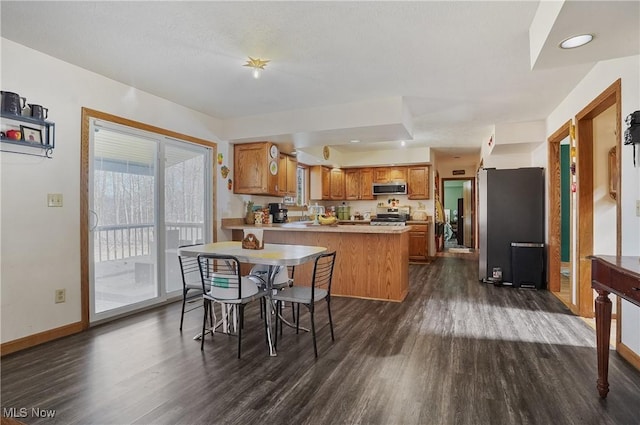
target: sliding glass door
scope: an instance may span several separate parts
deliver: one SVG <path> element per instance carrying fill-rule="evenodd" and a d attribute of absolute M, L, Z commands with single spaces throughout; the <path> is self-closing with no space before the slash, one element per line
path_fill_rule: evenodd
<path fill-rule="evenodd" d="M 178 294 L 182 287 L 177 256 L 177 246 L 184 244 L 208 241 L 206 236 L 211 234 L 209 226 L 211 214 L 211 149 L 116 124 L 93 120 L 91 125 L 89 189 L 90 229 L 90 322 L 97 321 L 160 303 Z"/>

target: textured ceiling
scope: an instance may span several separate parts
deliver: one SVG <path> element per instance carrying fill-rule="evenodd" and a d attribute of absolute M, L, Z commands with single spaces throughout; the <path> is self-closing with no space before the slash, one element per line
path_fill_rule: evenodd
<path fill-rule="evenodd" d="M 477 149 L 489 137 L 495 124 L 544 119 L 598 60 L 617 55 L 638 54 L 640 20 L 638 2 L 570 2 L 563 9 L 549 35 L 560 38 L 568 30 L 597 31 L 596 42 L 574 51 L 559 52 L 556 39 L 549 38 L 538 59 L 539 65 L 532 69 L 529 45 L 529 32 L 539 1 L 314 2 L 54 2 L 0 2 L 2 37 L 225 121 L 246 120 L 275 112 L 300 111 L 392 97 L 401 97 L 411 117 L 411 144 L 441 148 Z M 372 134 L 375 127 L 345 125 L 325 132 L 295 128 L 275 134 L 256 134 L 255 138 L 276 137 L 280 140 L 314 140 L 315 144 L 329 143 L 323 135 L 339 134 L 342 141 L 330 140 L 333 145 L 344 144 L 347 150 L 395 146 L 390 141 L 359 136 Z M 248 56 L 271 60 L 259 81 L 253 79 L 244 64 Z M 627 50 L 612 49 L 621 38 L 627 42 Z M 222 136 L 231 140 L 242 139 L 231 132 Z M 362 138 L 363 143 L 348 145 L 349 139 Z"/>

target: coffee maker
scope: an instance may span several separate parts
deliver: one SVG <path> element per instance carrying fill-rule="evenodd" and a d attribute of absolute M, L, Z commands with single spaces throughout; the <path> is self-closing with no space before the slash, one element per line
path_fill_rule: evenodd
<path fill-rule="evenodd" d="M 273 223 L 283 223 L 287 222 L 288 215 L 287 217 L 288 209 L 283 208 L 283 204 L 279 203 L 269 203 L 269 213 L 273 218 Z"/>

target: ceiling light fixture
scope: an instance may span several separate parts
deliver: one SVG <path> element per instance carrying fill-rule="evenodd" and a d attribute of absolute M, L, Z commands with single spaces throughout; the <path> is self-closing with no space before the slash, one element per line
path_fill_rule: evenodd
<path fill-rule="evenodd" d="M 349 143 L 359 143 L 360 141 L 361 140 L 354 139 L 349 141 L 351 142 Z"/>
<path fill-rule="evenodd" d="M 406 143 L 403 139 L 403 141 L 401 141 L 401 145 L 403 148 L 406 144 Z"/>
<path fill-rule="evenodd" d="M 263 60 L 259 58 L 253 58 L 249 57 L 247 61 L 243 66 L 252 68 L 252 74 L 254 79 L 260 78 L 261 72 L 265 67 L 270 60 Z"/>
<path fill-rule="evenodd" d="M 566 39 L 559 44 L 560 48 L 565 49 L 570 49 L 579 47 L 584 45 L 592 41 L 594 37 L 592 34 L 584 34 L 580 35 L 576 35 Z"/>

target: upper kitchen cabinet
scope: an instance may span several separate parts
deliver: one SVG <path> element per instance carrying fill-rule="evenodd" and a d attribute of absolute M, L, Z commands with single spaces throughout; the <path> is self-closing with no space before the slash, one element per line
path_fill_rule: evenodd
<path fill-rule="evenodd" d="M 297 192 L 297 163 L 296 159 L 288 155 L 280 153 L 279 158 L 277 191 L 280 196 L 295 196 Z"/>
<path fill-rule="evenodd" d="M 371 200 L 375 199 L 372 193 L 373 173 L 373 168 L 365 168 L 363 169 L 348 169 L 344 171 L 345 183 L 345 199 L 350 200 Z"/>
<path fill-rule="evenodd" d="M 278 185 L 279 157 L 279 153 L 276 145 L 269 142 L 255 142 L 257 143 L 239 144 L 234 145 L 234 172 L 235 178 L 234 193 L 239 194 L 249 194 L 258 195 L 279 196 L 277 189 Z"/>
<path fill-rule="evenodd" d="M 373 169 L 373 182 L 376 183 L 407 182 L 407 167 L 380 167 Z"/>
<path fill-rule="evenodd" d="M 329 169 L 328 167 L 318 166 L 313 166 L 310 170 L 310 199 L 315 200 L 341 200 L 345 199 L 345 174 L 343 170 L 339 169 Z"/>
<path fill-rule="evenodd" d="M 408 199 L 430 199 L 429 177 L 430 167 L 425 165 L 426 166 L 415 166 L 407 167 Z"/>
<path fill-rule="evenodd" d="M 330 188 L 331 186 L 330 195 L 330 199 L 335 200 L 341 200 L 345 199 L 345 177 L 344 170 L 335 168 L 330 170 Z"/>

